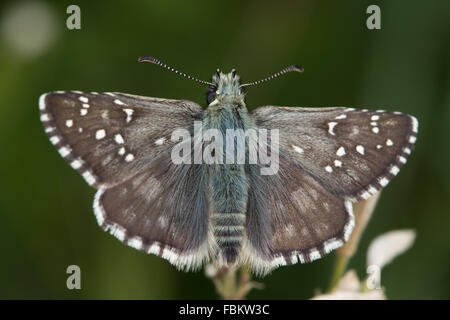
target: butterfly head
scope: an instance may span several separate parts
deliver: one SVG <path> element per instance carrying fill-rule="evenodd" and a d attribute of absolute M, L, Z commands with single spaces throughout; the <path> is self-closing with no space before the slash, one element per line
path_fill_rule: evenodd
<path fill-rule="evenodd" d="M 181 76 L 202 84 L 208 85 L 209 87 L 206 93 L 208 107 L 213 107 L 225 102 L 230 102 L 235 105 L 241 106 L 245 106 L 244 100 L 245 96 L 244 89 L 246 87 L 253 86 L 273 79 L 288 72 L 303 72 L 303 68 L 297 65 L 291 65 L 268 77 L 250 83 L 240 84 L 240 77 L 236 74 L 236 70 L 234 68 L 230 73 L 224 74 L 218 69 L 213 77 L 211 82 L 204 81 L 191 76 L 177 70 L 167 65 L 154 57 L 145 56 L 138 59 L 139 62 L 149 62 L 157 65 L 176 73 Z"/>
<path fill-rule="evenodd" d="M 212 77 L 211 85 L 206 92 L 207 100 L 208 105 L 211 107 L 227 101 L 243 104 L 245 95 L 243 90 L 240 85 L 240 77 L 236 74 L 236 70 L 234 69 L 229 73 L 223 73 L 218 69 Z"/>

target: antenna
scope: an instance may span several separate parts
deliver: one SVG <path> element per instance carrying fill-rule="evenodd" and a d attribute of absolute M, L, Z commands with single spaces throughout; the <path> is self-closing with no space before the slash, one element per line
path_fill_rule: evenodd
<path fill-rule="evenodd" d="M 149 62 L 155 64 L 173 72 L 184 77 L 195 81 L 195 82 L 215 87 L 213 83 L 207 82 L 196 78 L 179 71 L 169 66 L 157 59 L 153 57 L 147 56 L 143 56 L 145 57 L 141 57 L 137 60 L 140 62 Z"/>
<path fill-rule="evenodd" d="M 284 74 L 291 72 L 302 72 L 304 71 L 303 67 L 296 65 L 291 65 L 272 75 L 263 79 L 249 83 L 243 84 L 239 86 L 240 88 L 244 87 L 257 85 L 261 83 L 266 82 L 273 79 L 278 77 Z"/>

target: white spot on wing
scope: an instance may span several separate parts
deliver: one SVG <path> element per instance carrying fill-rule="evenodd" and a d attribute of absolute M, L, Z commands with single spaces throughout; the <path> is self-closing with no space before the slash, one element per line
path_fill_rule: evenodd
<path fill-rule="evenodd" d="M 130 122 L 132 120 L 132 116 L 134 112 L 134 110 L 133 109 L 129 109 L 127 108 L 122 110 L 127 114 L 126 122 Z"/>
<path fill-rule="evenodd" d="M 368 188 L 369 193 L 372 193 L 370 194 L 375 195 L 377 192 L 378 191 L 374 186 L 370 185 Z"/>
<path fill-rule="evenodd" d="M 119 155 L 124 155 L 125 153 L 125 148 L 123 147 L 121 147 L 118 152 Z"/>
<path fill-rule="evenodd" d="M 97 140 L 103 139 L 106 135 L 106 131 L 103 129 L 98 130 L 96 132 L 96 136 L 95 136 Z"/>
<path fill-rule="evenodd" d="M 160 250 L 160 246 L 156 243 L 151 246 L 150 247 L 147 252 L 152 254 L 159 255 Z"/>
<path fill-rule="evenodd" d="M 372 130 L 375 134 L 378 134 L 379 132 L 379 128 L 377 127 L 373 127 Z"/>
<path fill-rule="evenodd" d="M 303 254 L 302 253 L 298 253 L 298 258 L 301 263 L 305 263 L 306 260 L 305 259 Z"/>
<path fill-rule="evenodd" d="M 65 157 L 70 154 L 71 150 L 64 146 L 62 147 L 58 150 L 58 151 L 62 157 Z"/>
<path fill-rule="evenodd" d="M 124 140 L 121 134 L 117 134 L 116 133 L 115 138 L 116 143 L 121 144 L 125 143 L 124 142 Z"/>
<path fill-rule="evenodd" d="M 93 185 L 96 181 L 95 177 L 88 171 L 85 171 L 82 175 L 88 183 L 89 185 Z"/>
<path fill-rule="evenodd" d="M 67 122 L 65 123 L 68 128 L 69 126 L 69 128 L 73 126 L 73 120 L 70 119 L 65 121 Z"/>
<path fill-rule="evenodd" d="M 115 99 L 114 102 L 115 104 L 120 105 L 127 105 L 125 103 L 118 99 Z"/>
<path fill-rule="evenodd" d="M 304 153 L 304 150 L 301 148 L 297 146 L 293 145 L 292 146 L 292 147 L 297 153 L 302 154 Z"/>
<path fill-rule="evenodd" d="M 101 226 L 103 225 L 105 218 L 105 213 L 102 205 L 100 202 L 101 195 L 105 192 L 105 189 L 100 189 L 96 192 L 94 200 L 94 211 L 97 221 L 97 223 Z"/>
<path fill-rule="evenodd" d="M 394 144 L 392 140 L 391 139 L 387 139 L 386 141 L 386 145 L 388 146 L 392 146 Z"/>
<path fill-rule="evenodd" d="M 324 249 L 326 253 L 329 253 L 334 250 L 342 246 L 343 245 L 343 241 L 342 240 L 338 240 L 333 238 L 334 239 L 329 240 L 324 243 Z"/>
<path fill-rule="evenodd" d="M 162 216 L 160 216 L 157 220 L 158 223 L 162 229 L 165 229 L 168 225 L 168 221 L 166 217 Z"/>
<path fill-rule="evenodd" d="M 338 150 L 337 149 L 336 155 L 342 157 L 340 156 L 344 156 L 346 154 L 345 149 L 345 148 L 341 146 Z"/>
<path fill-rule="evenodd" d="M 179 255 L 170 250 L 171 249 L 164 248 L 162 255 L 163 258 L 167 260 L 173 264 L 175 263 Z"/>
<path fill-rule="evenodd" d="M 329 128 L 328 131 L 331 135 L 335 135 L 334 131 L 333 131 L 335 126 L 339 123 L 336 122 L 329 122 L 328 124 Z"/>
<path fill-rule="evenodd" d="M 45 98 L 47 94 L 42 94 L 39 99 L 39 108 L 40 110 L 44 110 L 45 108 Z"/>
<path fill-rule="evenodd" d="M 346 241 L 348 240 L 353 229 L 355 224 L 353 212 L 353 206 L 351 202 L 347 200 L 345 202 L 345 206 L 347 211 L 349 215 L 349 222 L 345 225 L 344 230 L 344 240 Z"/>
<path fill-rule="evenodd" d="M 84 103 L 88 103 L 89 101 L 90 100 L 86 97 L 83 96 L 79 97 L 79 100 Z"/>
<path fill-rule="evenodd" d="M 339 160 L 335 160 L 334 163 L 336 167 L 341 167 L 342 166 L 342 162 Z"/>
<path fill-rule="evenodd" d="M 346 119 L 347 117 L 347 115 L 346 114 L 342 114 L 334 118 L 339 120 L 342 119 Z"/>
<path fill-rule="evenodd" d="M 328 166 L 325 167 L 325 170 L 330 173 L 334 171 L 333 170 L 332 167 L 328 165 Z"/>
<path fill-rule="evenodd" d="M 110 224 L 112 225 L 108 225 L 106 229 L 108 229 L 110 234 L 117 238 L 119 240 L 123 242 L 125 239 L 126 234 L 126 230 L 120 226 L 116 224 Z"/>
<path fill-rule="evenodd" d="M 356 147 L 356 151 L 361 154 L 364 155 L 365 150 L 363 146 L 361 145 L 357 145 Z"/>
<path fill-rule="evenodd" d="M 88 112 L 88 110 L 86 109 L 80 109 L 80 114 L 81 116 L 85 116 Z"/>
<path fill-rule="evenodd" d="M 82 162 L 79 160 L 73 160 L 71 163 L 72 168 L 74 169 L 78 169 L 82 166 Z"/>
<path fill-rule="evenodd" d="M 104 110 L 103 112 L 102 110 L 101 116 L 103 119 L 108 120 L 109 120 L 109 112 L 108 110 Z"/>
<path fill-rule="evenodd" d="M 316 249 L 312 249 L 309 254 L 310 260 L 313 261 L 321 258 L 321 256 L 318 250 Z"/>
<path fill-rule="evenodd" d="M 391 167 L 390 171 L 393 175 L 397 175 L 399 171 L 399 168 L 398 167 L 394 165 L 394 166 Z"/>
<path fill-rule="evenodd" d="M 136 236 L 128 240 L 127 244 L 132 247 L 139 250 L 143 247 L 142 246 L 143 243 L 141 238 Z"/>
<path fill-rule="evenodd" d="M 50 140 L 53 145 L 56 145 L 58 142 L 59 144 L 60 138 L 57 136 L 52 136 L 50 139 Z"/>
<path fill-rule="evenodd" d="M 380 119 L 380 116 L 378 115 L 373 115 L 371 118 L 372 121 L 376 121 Z"/>
<path fill-rule="evenodd" d="M 155 142 L 156 145 L 160 145 L 164 144 L 164 143 L 166 140 L 166 138 L 164 137 L 157 139 Z"/>
<path fill-rule="evenodd" d="M 379 182 L 381 186 L 385 187 L 389 182 L 389 180 L 387 178 L 383 177 L 379 179 L 378 182 Z"/>
<path fill-rule="evenodd" d="M 130 162 L 134 160 L 134 155 L 130 153 L 126 155 L 125 160 L 125 161 Z"/>
<path fill-rule="evenodd" d="M 364 198 L 362 199 L 367 200 L 369 197 L 370 199 L 371 194 L 369 192 L 365 191 L 361 194 L 361 198 Z"/>
<path fill-rule="evenodd" d="M 412 122 L 412 128 L 413 132 L 417 133 L 418 131 L 418 121 L 415 117 L 411 116 L 410 115 Z"/>

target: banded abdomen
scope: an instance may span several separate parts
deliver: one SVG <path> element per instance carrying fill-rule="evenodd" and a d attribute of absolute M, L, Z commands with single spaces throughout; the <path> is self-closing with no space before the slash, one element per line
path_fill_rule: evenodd
<path fill-rule="evenodd" d="M 230 165 L 224 164 L 222 165 L 214 165 L 211 171 L 210 182 L 212 192 L 211 196 L 212 200 L 212 221 L 214 234 L 219 250 L 219 254 L 226 264 L 232 265 L 238 258 L 244 235 L 244 231 L 247 196 L 247 178 L 245 174 L 243 165 Z"/>

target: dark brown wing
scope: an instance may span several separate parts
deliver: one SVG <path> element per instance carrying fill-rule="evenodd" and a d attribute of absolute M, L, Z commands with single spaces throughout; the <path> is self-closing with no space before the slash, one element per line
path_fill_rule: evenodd
<path fill-rule="evenodd" d="M 358 110 L 338 107 L 332 108 L 304 108 L 267 106 L 256 109 L 252 114 L 258 127 L 270 129 L 279 129 L 280 141 L 280 151 L 286 158 L 299 166 L 332 193 L 354 200 L 366 199 L 388 184 L 406 162 L 417 136 L 418 126 L 417 120 L 412 116 L 396 112 Z"/>
<path fill-rule="evenodd" d="M 156 156 L 172 147 L 175 143 L 171 141 L 171 134 L 177 128 L 189 129 L 196 118 L 200 118 L 203 110 L 201 106 L 189 101 L 160 99 L 117 93 L 86 93 L 75 91 L 58 91 L 42 95 L 40 99 L 40 107 L 41 119 L 47 134 L 63 158 L 84 177 L 87 182 L 95 187 L 106 187 L 114 185 L 128 179 L 144 169 Z"/>
<path fill-rule="evenodd" d="M 280 157 L 280 165 L 277 175 L 259 175 L 260 170 L 259 166 L 248 166 L 250 181 L 246 226 L 246 241 L 243 251 L 243 259 L 251 264 L 253 270 L 258 273 L 265 274 L 277 266 L 302 262 L 309 262 L 317 259 L 339 247 L 347 240 L 353 228 L 354 222 L 351 202 L 343 199 L 331 193 L 300 167 Z"/>

